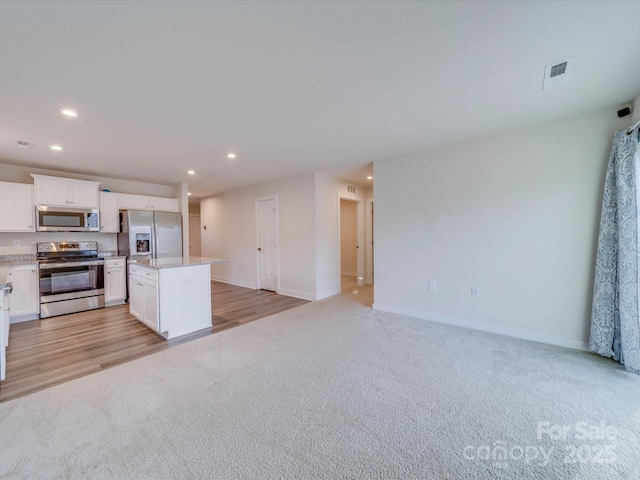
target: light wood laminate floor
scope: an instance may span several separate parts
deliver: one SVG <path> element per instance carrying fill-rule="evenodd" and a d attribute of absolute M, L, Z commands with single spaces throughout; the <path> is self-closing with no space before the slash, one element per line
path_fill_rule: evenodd
<path fill-rule="evenodd" d="M 19 397 L 181 344 L 199 338 L 237 326 L 307 303 L 307 301 L 275 294 L 267 291 L 244 288 L 217 282 L 211 282 L 213 327 L 168 341 L 156 334 L 139 322 L 130 314 L 128 305 L 118 306 L 11 325 L 9 346 L 7 350 L 7 364 L 6 379 L 0 383 L 0 402 Z"/>

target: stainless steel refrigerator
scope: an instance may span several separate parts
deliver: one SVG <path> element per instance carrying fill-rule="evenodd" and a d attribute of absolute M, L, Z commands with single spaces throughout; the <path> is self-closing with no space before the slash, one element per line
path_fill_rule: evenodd
<path fill-rule="evenodd" d="M 136 260 L 155 258 L 182 257 L 182 222 L 181 215 L 177 213 L 138 211 L 120 211 L 121 226 L 118 235 L 118 255 L 125 255 L 131 259 Z"/>

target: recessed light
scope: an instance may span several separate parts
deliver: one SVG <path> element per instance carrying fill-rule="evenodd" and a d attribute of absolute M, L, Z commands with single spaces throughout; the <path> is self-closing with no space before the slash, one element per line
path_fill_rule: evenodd
<path fill-rule="evenodd" d="M 78 115 L 78 113 L 73 110 L 69 109 L 62 109 L 61 112 L 64 115 L 70 117 L 77 117 Z"/>
<path fill-rule="evenodd" d="M 194 175 L 195 173 L 195 171 L 193 170 L 188 170 L 187 174 L 188 173 L 190 175 Z"/>
<path fill-rule="evenodd" d="M 227 158 L 231 159 L 235 159 L 236 158 L 236 154 L 232 152 L 231 152 L 227 154 Z"/>
<path fill-rule="evenodd" d="M 367 180 L 373 180 L 373 176 L 367 176 Z"/>
<path fill-rule="evenodd" d="M 58 145 L 50 145 L 50 149 L 56 151 L 62 151 L 63 149 L 63 147 Z"/>
<path fill-rule="evenodd" d="M 190 192 L 188 192 L 188 196 L 191 196 L 193 194 Z"/>

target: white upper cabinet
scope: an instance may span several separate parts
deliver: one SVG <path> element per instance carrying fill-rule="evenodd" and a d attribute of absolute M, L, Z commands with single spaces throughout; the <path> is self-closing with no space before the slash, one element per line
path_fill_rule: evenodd
<path fill-rule="evenodd" d="M 17 183 L 0 182 L 0 209 L 0 231 L 7 232 L 31 232 L 35 231 L 35 227 L 34 216 L 35 212 L 34 203 L 34 185 Z"/>
<path fill-rule="evenodd" d="M 72 208 L 99 208 L 98 186 L 101 182 L 96 182 L 55 177 L 31 174 L 34 179 L 35 187 L 35 201 L 36 205 L 69 207 Z"/>
<path fill-rule="evenodd" d="M 156 211 L 179 212 L 178 204 L 178 200 L 173 198 L 159 197 L 153 197 L 140 195 L 126 194 L 119 194 L 118 206 L 121 210 L 147 210 Z"/>
<path fill-rule="evenodd" d="M 175 212 L 179 212 L 178 200 L 174 198 L 156 197 L 148 197 L 151 209 L 156 211 Z"/>
<path fill-rule="evenodd" d="M 120 227 L 120 223 L 118 205 L 118 200 L 119 194 L 107 192 L 99 192 L 100 206 L 100 232 L 106 232 L 115 233 L 119 232 Z"/>

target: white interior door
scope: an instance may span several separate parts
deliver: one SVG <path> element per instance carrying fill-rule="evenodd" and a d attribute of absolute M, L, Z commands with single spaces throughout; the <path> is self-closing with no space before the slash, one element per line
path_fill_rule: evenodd
<path fill-rule="evenodd" d="M 194 256 L 201 256 L 201 222 L 200 215 L 190 214 L 189 217 L 189 255 Z"/>
<path fill-rule="evenodd" d="M 258 288 L 264 290 L 277 291 L 277 257 L 276 202 L 274 198 L 271 198 L 257 201 L 258 253 Z"/>

